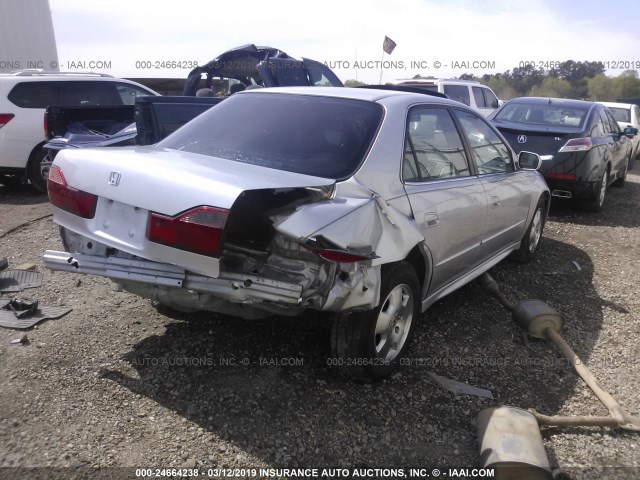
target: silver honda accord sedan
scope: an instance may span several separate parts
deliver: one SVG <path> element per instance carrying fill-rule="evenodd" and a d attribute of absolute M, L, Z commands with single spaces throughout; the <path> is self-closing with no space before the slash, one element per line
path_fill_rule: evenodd
<path fill-rule="evenodd" d="M 220 103 L 154 146 L 101 149 L 64 150 L 56 158 L 47 181 L 56 224 L 60 224 L 65 251 L 46 251 L 45 262 L 50 269 L 109 277 L 128 291 L 179 310 L 206 310 L 250 319 L 271 315 L 297 315 L 308 309 L 323 311 L 333 323 L 331 341 L 335 363 L 350 377 L 371 382 L 391 374 L 407 350 L 417 320 L 431 304 L 475 278 L 508 256 L 526 263 L 537 251 L 548 210 L 549 192 L 538 170 L 541 158 L 525 151 L 516 156 L 502 136 L 481 116 L 458 102 L 414 93 L 351 88 L 277 88 L 241 92 Z"/>

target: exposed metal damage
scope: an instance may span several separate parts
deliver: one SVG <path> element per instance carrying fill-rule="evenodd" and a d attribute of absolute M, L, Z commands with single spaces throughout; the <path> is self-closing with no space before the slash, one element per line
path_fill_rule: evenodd
<path fill-rule="evenodd" d="M 273 314 L 297 315 L 306 309 L 334 312 L 372 309 L 379 303 L 381 272 L 379 250 L 387 260 L 392 255 L 402 259 L 407 254 L 398 247 L 406 244 L 408 236 L 414 244 L 421 240 L 415 227 L 401 214 L 389 207 L 380 197 L 357 184 L 356 189 L 362 196 L 330 198 L 335 194 L 334 189 L 292 189 L 244 191 L 234 205 L 220 266 L 220 274 L 215 277 L 189 271 L 179 266 L 146 260 L 65 229 L 62 234 L 69 252 L 47 251 L 44 260 L 50 269 L 109 277 L 128 291 L 180 310 L 206 310 L 248 318 L 258 318 Z M 258 213 L 255 204 L 263 205 L 263 209 Z M 241 221 L 252 226 L 245 228 L 239 225 Z M 340 262 L 344 255 L 349 256 L 349 261 Z"/>

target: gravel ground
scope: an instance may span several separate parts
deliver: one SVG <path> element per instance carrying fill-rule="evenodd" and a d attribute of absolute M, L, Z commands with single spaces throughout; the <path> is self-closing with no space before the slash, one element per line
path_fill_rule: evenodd
<path fill-rule="evenodd" d="M 345 381 L 329 363 L 329 328 L 319 315 L 247 321 L 209 314 L 179 314 L 155 309 L 148 301 L 118 290 L 109 280 L 45 270 L 41 257 L 46 248 L 62 249 L 57 230 L 50 217 L 28 222 L 50 213 L 46 198 L 24 187 L 0 187 L 0 253 L 13 265 L 32 261 L 44 275 L 43 287 L 22 292 L 46 305 L 72 306 L 73 312 L 58 320 L 47 321 L 28 331 L 28 345 L 10 345 L 22 332 L 0 329 L 0 477 L 40 473 L 48 479 L 57 471 L 61 478 L 92 478 L 114 467 L 281 468 L 458 468 L 479 466 L 475 419 L 480 409 L 497 404 L 533 408 L 545 414 L 602 415 L 608 413 L 550 342 L 525 339 L 506 311 L 474 282 L 432 306 L 418 325 L 409 360 L 391 379 L 370 386 Z M 598 380 L 631 414 L 640 415 L 638 280 L 640 276 L 640 176 L 632 172 L 624 189 L 611 188 L 602 214 L 586 214 L 566 204 L 553 205 L 537 260 L 526 266 L 505 262 L 491 271 L 510 299 L 542 298 L 563 314 L 565 321 L 564 337 L 591 368 Z M 640 438 L 637 434 L 603 428 L 548 428 L 541 430 L 550 462 L 575 479 L 640 478 Z M 491 390 L 494 400 L 449 393 L 430 380 L 429 372 Z M 62 467 L 20 472 L 5 467 Z"/>

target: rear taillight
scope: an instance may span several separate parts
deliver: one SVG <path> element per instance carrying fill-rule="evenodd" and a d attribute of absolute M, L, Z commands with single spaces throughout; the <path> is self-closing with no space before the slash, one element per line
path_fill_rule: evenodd
<path fill-rule="evenodd" d="M 361 255 L 343 250 L 331 249 L 322 249 L 309 247 L 303 245 L 304 247 L 328 261 L 339 263 L 350 263 L 369 260 L 373 258 L 371 255 Z"/>
<path fill-rule="evenodd" d="M 51 203 L 55 206 L 61 209 L 84 218 L 93 218 L 95 214 L 98 196 L 73 188 L 68 185 L 61 169 L 56 166 L 51 166 L 48 177 L 47 184 L 49 198 Z"/>
<path fill-rule="evenodd" d="M 569 140 L 559 151 L 559 153 L 566 152 L 570 152 L 587 151 L 592 148 L 592 143 L 591 138 L 586 137 L 584 138 L 574 138 Z"/>
<path fill-rule="evenodd" d="M 550 173 L 548 174 L 544 174 L 544 177 L 547 178 L 565 180 L 576 180 L 577 176 L 574 174 L 560 174 Z"/>
<path fill-rule="evenodd" d="M 229 212 L 228 210 L 205 206 L 192 209 L 173 218 L 156 213 L 150 213 L 147 229 L 147 239 L 153 242 L 211 257 L 220 257 L 222 250 L 222 235 Z"/>
<path fill-rule="evenodd" d="M 44 131 L 44 137 L 47 138 L 49 137 L 48 126 L 47 113 L 45 112 L 43 121 Z"/>
<path fill-rule="evenodd" d="M 13 119 L 15 115 L 13 114 L 0 114 L 0 128 L 1 128 L 5 125 L 12 119 Z"/>

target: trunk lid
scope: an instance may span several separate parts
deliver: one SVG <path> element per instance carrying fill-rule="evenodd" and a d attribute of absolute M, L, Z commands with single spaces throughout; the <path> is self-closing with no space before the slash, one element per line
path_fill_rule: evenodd
<path fill-rule="evenodd" d="M 331 186 L 336 180 L 311 176 L 268 168 L 256 165 L 197 154 L 149 146 L 145 147 L 126 147 L 115 149 L 99 149 L 65 150 L 56 157 L 55 163 L 63 172 L 69 186 L 115 201 L 171 216 L 200 205 L 208 205 L 229 210 L 242 191 L 260 189 L 278 189 Z"/>
<path fill-rule="evenodd" d="M 525 125 L 520 126 L 512 124 L 508 126 L 504 126 L 499 122 L 495 122 L 494 124 L 509 143 L 516 153 L 524 150 L 536 153 L 542 156 L 551 155 L 555 155 L 562 146 L 564 146 L 569 139 L 580 137 L 582 132 L 578 129 L 569 127 L 549 127 Z"/>

